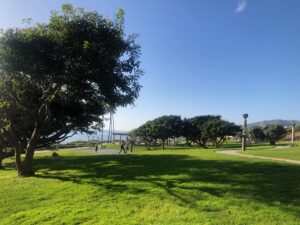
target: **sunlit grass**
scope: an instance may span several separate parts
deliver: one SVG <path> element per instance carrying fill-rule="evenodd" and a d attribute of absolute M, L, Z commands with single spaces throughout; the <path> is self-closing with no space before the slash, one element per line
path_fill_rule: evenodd
<path fill-rule="evenodd" d="M 52 158 L 50 153 L 40 154 L 34 159 L 38 176 L 29 178 L 16 178 L 13 161 L 9 159 L 5 160 L 6 170 L 0 172 L 0 224 L 227 224 L 300 224 L 300 167 L 283 163 L 217 154 L 212 150 L 188 149 L 178 150 L 168 149 L 151 151 L 139 150 L 132 154 L 126 155 L 88 155 L 71 151 L 59 151 L 60 158 Z"/>
<path fill-rule="evenodd" d="M 269 157 L 276 158 L 281 158 L 285 159 L 298 160 L 300 161 L 300 147 L 279 147 L 275 149 L 256 149 L 244 152 L 242 153 L 252 155 Z"/>

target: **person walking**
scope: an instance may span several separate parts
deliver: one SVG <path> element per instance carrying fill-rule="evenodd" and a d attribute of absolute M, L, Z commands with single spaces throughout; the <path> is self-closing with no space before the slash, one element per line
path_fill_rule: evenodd
<path fill-rule="evenodd" d="M 121 148 L 119 154 L 120 154 L 123 150 L 125 154 L 126 153 L 125 146 L 125 142 L 123 139 L 121 142 Z"/>

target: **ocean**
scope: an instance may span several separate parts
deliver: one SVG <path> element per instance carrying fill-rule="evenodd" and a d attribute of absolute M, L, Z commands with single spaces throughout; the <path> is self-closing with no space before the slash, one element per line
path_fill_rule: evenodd
<path fill-rule="evenodd" d="M 90 135 L 83 133 L 78 133 L 69 138 L 62 142 L 63 143 L 68 143 L 76 141 L 84 141 L 93 140 L 97 140 L 101 141 L 101 132 L 98 132 L 91 135 Z M 103 140 L 104 142 L 108 141 L 108 136 L 109 132 L 106 130 L 104 130 L 103 133 Z M 126 133 L 128 132 L 120 131 L 115 131 L 115 133 Z M 115 140 L 119 140 L 119 135 L 115 135 Z M 123 138 L 125 140 L 127 136 L 122 136 L 122 140 Z"/>

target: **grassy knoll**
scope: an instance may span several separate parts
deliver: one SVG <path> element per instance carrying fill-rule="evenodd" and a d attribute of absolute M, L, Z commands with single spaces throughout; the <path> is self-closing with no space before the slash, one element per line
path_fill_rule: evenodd
<path fill-rule="evenodd" d="M 300 224 L 300 166 L 270 161 L 217 154 L 211 150 L 182 150 L 138 151 L 134 154 L 112 155 L 89 155 L 67 151 L 60 151 L 61 158 L 51 158 L 49 153 L 36 155 L 35 163 L 38 170 L 36 177 L 28 178 L 16 178 L 12 161 L 8 159 L 5 162 L 7 169 L 0 172 L 0 224 L 151 224 L 279 224 Z"/>

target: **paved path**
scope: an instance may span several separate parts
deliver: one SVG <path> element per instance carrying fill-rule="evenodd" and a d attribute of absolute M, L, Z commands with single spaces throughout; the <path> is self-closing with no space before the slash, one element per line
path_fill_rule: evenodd
<path fill-rule="evenodd" d="M 113 154 L 119 154 L 119 150 L 113 149 L 100 149 L 96 152 L 95 150 L 89 149 L 71 149 L 71 150 L 85 153 L 94 154 L 102 155 Z M 123 154 L 124 154 L 124 152 L 120 153 Z"/>
<path fill-rule="evenodd" d="M 79 148 L 74 148 L 58 149 L 61 150 L 70 150 L 80 152 L 92 154 L 106 155 L 109 154 L 119 154 L 119 151 L 121 150 L 113 149 L 99 149 L 96 153 L 95 150 L 93 148 L 89 147 L 77 147 Z M 41 151 L 35 151 L 35 154 L 45 153 L 49 152 L 53 152 L 56 150 L 43 150 Z M 124 154 L 124 152 L 120 153 L 123 154 Z"/>
<path fill-rule="evenodd" d="M 290 148 L 290 146 L 288 145 L 284 145 L 280 146 L 281 145 L 277 146 L 274 148 L 279 149 Z"/>
<path fill-rule="evenodd" d="M 279 158 L 266 157 L 262 156 L 257 156 L 251 155 L 241 154 L 239 150 L 227 150 L 225 151 L 216 151 L 216 153 L 223 154 L 232 155 L 243 156 L 241 157 L 256 158 L 265 159 L 278 161 L 285 162 L 289 163 L 298 164 L 300 165 L 300 161 L 287 159 Z"/>

